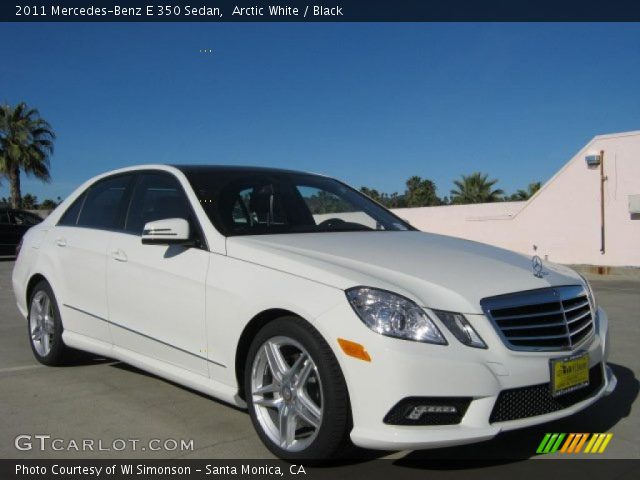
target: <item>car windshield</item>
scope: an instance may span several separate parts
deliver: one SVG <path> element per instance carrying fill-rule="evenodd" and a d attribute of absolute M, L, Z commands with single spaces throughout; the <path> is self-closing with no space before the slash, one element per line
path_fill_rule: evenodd
<path fill-rule="evenodd" d="M 367 197 L 337 180 L 315 175 L 280 172 L 232 170 L 233 171 L 202 169 L 184 170 L 204 209 L 215 226 L 226 236 L 302 233 L 360 231 L 391 231 L 414 230 L 409 224 Z"/>

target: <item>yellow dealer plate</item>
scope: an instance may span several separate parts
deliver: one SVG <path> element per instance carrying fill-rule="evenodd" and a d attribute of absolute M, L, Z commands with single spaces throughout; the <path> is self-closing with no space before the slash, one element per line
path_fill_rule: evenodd
<path fill-rule="evenodd" d="M 550 360 L 551 378 L 551 392 L 553 396 L 560 396 L 585 387 L 589 385 L 589 355 L 586 353 L 569 357 Z"/>

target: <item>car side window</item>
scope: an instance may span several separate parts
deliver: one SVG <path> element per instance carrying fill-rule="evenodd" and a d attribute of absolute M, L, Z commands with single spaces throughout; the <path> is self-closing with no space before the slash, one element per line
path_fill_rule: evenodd
<path fill-rule="evenodd" d="M 10 223 L 9 219 L 9 215 L 7 210 L 0 210 L 0 224 L 8 224 Z"/>
<path fill-rule="evenodd" d="M 85 192 L 76 199 L 60 218 L 58 225 L 65 226 L 75 226 L 77 223 L 79 214 L 83 205 L 85 197 Z"/>
<path fill-rule="evenodd" d="M 126 219 L 125 231 L 137 235 L 141 235 L 145 224 L 152 221 L 173 218 L 182 218 L 187 220 L 190 224 L 192 232 L 194 230 L 194 222 L 189 203 L 178 180 L 170 174 L 161 172 L 140 174 L 135 186 Z"/>
<path fill-rule="evenodd" d="M 100 229 L 117 230 L 122 229 L 123 225 L 123 207 L 127 197 L 127 191 L 133 175 L 118 175 L 118 176 L 107 178 L 99 181 L 90 187 L 87 193 L 79 215 L 77 225 L 80 226 Z"/>

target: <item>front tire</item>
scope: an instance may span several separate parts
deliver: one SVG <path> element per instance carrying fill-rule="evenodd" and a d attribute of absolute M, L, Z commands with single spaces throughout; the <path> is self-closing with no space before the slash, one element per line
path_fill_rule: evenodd
<path fill-rule="evenodd" d="M 315 459 L 330 459 L 345 451 L 344 447 L 349 445 L 349 432 L 351 427 L 350 408 L 346 384 L 338 363 L 331 349 L 317 330 L 298 317 L 284 317 L 269 323 L 258 332 L 249 349 L 245 371 L 245 386 L 246 398 L 252 422 L 262 441 L 273 454 L 286 460 Z"/>
<path fill-rule="evenodd" d="M 52 366 L 64 364 L 69 358 L 70 352 L 62 340 L 62 334 L 63 330 L 60 313 L 55 296 L 50 286 L 46 281 L 42 280 L 34 287 L 29 300 L 29 308 L 27 325 L 30 343 L 35 358 L 42 364 Z"/>

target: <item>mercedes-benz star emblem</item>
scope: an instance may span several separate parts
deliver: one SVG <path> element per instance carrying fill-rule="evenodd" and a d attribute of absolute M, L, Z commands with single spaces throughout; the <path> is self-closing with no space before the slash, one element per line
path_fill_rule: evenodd
<path fill-rule="evenodd" d="M 532 265 L 534 276 L 538 278 L 542 278 L 543 274 L 542 275 L 543 265 L 542 259 L 537 255 L 532 256 Z"/>

